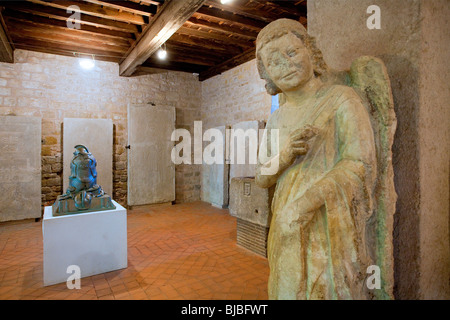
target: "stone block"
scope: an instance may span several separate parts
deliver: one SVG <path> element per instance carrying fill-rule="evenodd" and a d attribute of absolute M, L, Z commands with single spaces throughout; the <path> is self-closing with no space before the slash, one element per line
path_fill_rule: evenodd
<path fill-rule="evenodd" d="M 0 119 L 0 221 L 20 220 L 30 218 L 41 218 L 41 119 L 36 117 L 14 116 L 2 116 Z"/>
<path fill-rule="evenodd" d="M 172 161 L 171 156 L 171 152 L 174 144 L 170 139 L 175 126 L 175 108 L 168 106 L 154 106 L 147 104 L 130 104 L 128 111 L 128 138 L 130 149 L 128 152 L 128 205 L 139 205 L 170 202 L 175 200 L 175 165 Z M 125 169 L 125 163 L 123 163 L 123 169 Z"/>
<path fill-rule="evenodd" d="M 256 170 L 256 161 L 258 153 L 259 141 L 259 130 L 264 129 L 265 123 L 264 121 L 245 121 L 237 123 L 231 126 L 230 145 L 230 171 L 229 178 L 231 183 L 232 178 L 237 177 L 254 177 Z M 240 152 L 244 155 L 243 160 L 239 161 Z M 238 142 L 240 138 L 242 142 Z"/>
<path fill-rule="evenodd" d="M 253 178 L 243 177 L 245 178 L 234 178 L 231 180 L 229 210 L 231 215 L 235 216 L 243 220 L 249 221 L 260 226 L 269 227 L 271 215 L 271 210 L 270 208 L 273 195 L 273 191 L 272 188 L 267 189 L 258 187 L 255 183 L 255 179 Z"/>
<path fill-rule="evenodd" d="M 220 161 L 220 163 L 206 164 L 202 164 L 202 200 L 211 203 L 214 207 L 225 208 L 228 206 L 229 196 L 228 192 L 229 190 L 228 178 L 229 172 L 229 165 L 225 163 L 226 147 L 226 126 L 221 126 L 213 129 L 218 129 L 222 134 L 223 157 Z"/>

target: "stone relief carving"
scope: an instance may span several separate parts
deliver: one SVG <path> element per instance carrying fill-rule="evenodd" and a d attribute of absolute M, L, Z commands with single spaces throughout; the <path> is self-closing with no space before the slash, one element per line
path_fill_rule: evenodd
<path fill-rule="evenodd" d="M 350 71 L 340 72 L 329 70 L 314 42 L 299 21 L 280 19 L 269 24 L 258 35 L 256 52 L 259 74 L 266 82 L 266 89 L 270 95 L 280 94 L 280 107 L 269 118 L 259 151 L 256 178 L 257 185 L 266 188 L 276 185 L 272 206 L 272 217 L 268 240 L 268 255 L 270 271 L 268 292 L 271 299 L 392 299 L 393 271 L 392 260 L 392 228 L 396 197 L 393 182 L 391 150 L 396 124 L 389 79 L 382 60 L 372 57 L 362 57 L 354 61 Z M 373 265 L 379 266 L 381 288 L 373 291 L 367 286 L 368 268 Z M 279 169 L 267 175 L 265 169 L 274 167 Z M 278 132 L 278 142 L 270 136 Z"/>

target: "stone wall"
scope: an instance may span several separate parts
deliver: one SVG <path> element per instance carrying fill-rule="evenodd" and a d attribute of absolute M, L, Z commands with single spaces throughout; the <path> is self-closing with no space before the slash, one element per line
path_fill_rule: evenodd
<path fill-rule="evenodd" d="M 267 94 L 264 87 L 265 82 L 260 79 L 256 66 L 256 60 L 252 60 L 221 74 L 202 82 L 202 110 L 203 130 L 218 126 L 227 125 L 232 125 L 242 121 L 261 120 L 267 121 L 270 114 L 271 106 L 271 96 Z"/>
<path fill-rule="evenodd" d="M 448 18 L 450 8 L 446 0 L 403 0 L 399 1 L 381 0 L 308 0 L 308 32 L 315 37 L 327 63 L 334 69 L 348 69 L 355 58 L 364 55 L 372 55 L 380 58 L 385 62 L 391 81 L 398 124 L 393 147 L 393 159 L 395 186 L 398 197 L 394 219 L 394 257 L 395 297 L 401 299 L 446 299 L 450 298 L 449 277 L 450 264 L 449 249 L 449 158 L 450 137 L 448 132 L 449 106 L 449 74 L 448 65 L 450 38 Z M 366 22 L 369 17 L 367 7 L 377 5 L 381 12 L 381 29 L 367 29 Z"/>
<path fill-rule="evenodd" d="M 42 118 L 42 204 L 46 206 L 52 204 L 58 195 L 62 193 L 62 124 L 64 118 L 92 118 L 111 119 L 113 123 L 113 198 L 121 204 L 126 206 L 127 186 L 127 107 L 129 103 L 151 103 L 175 106 L 177 114 L 176 126 L 191 129 L 194 120 L 200 120 L 201 114 L 200 110 L 201 104 L 200 94 L 201 84 L 194 75 L 180 72 L 166 72 L 158 74 L 135 77 L 119 77 L 118 64 L 107 62 L 97 61 L 95 69 L 88 71 L 82 70 L 75 58 L 22 50 L 15 50 L 15 64 L 0 63 L 0 115 L 28 115 Z M 200 172 L 198 166 L 176 166 L 176 201 L 180 202 L 200 200 Z"/>
<path fill-rule="evenodd" d="M 450 299 L 450 224 L 449 190 L 450 186 L 450 169 L 449 165 L 450 157 L 450 70 L 448 64 L 450 57 L 450 3 L 445 0 L 435 0 L 431 1 L 421 1 L 421 17 L 422 21 L 421 46 L 420 99 L 419 122 L 420 178 L 421 208 L 420 231 L 421 236 L 420 243 L 420 296 L 425 299 Z"/>

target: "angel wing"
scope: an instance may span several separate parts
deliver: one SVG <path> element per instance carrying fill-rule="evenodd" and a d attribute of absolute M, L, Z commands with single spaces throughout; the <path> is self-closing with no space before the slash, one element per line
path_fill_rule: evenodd
<path fill-rule="evenodd" d="M 371 253 L 374 262 L 380 268 L 381 290 L 374 290 L 375 299 L 392 299 L 393 280 L 393 218 L 397 196 L 394 187 L 394 176 L 392 164 L 392 147 L 396 126 L 396 119 L 390 82 L 386 67 L 379 58 L 368 56 L 363 56 L 354 60 L 348 73 L 347 82 L 361 97 L 369 113 L 374 134 L 377 158 L 377 179 L 373 195 L 374 203 L 374 210 L 366 226 L 366 238 L 368 242 L 368 248 L 372 248 Z"/>

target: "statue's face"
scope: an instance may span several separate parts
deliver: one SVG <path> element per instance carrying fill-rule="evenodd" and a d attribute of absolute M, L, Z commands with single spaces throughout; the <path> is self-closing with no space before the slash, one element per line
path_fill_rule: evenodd
<path fill-rule="evenodd" d="M 308 49 L 304 45 L 300 39 L 292 33 L 288 33 L 267 43 L 260 51 L 260 56 L 267 72 L 269 76 L 278 88 L 285 92 L 298 89 L 304 85 L 313 77 L 314 73 Z"/>

